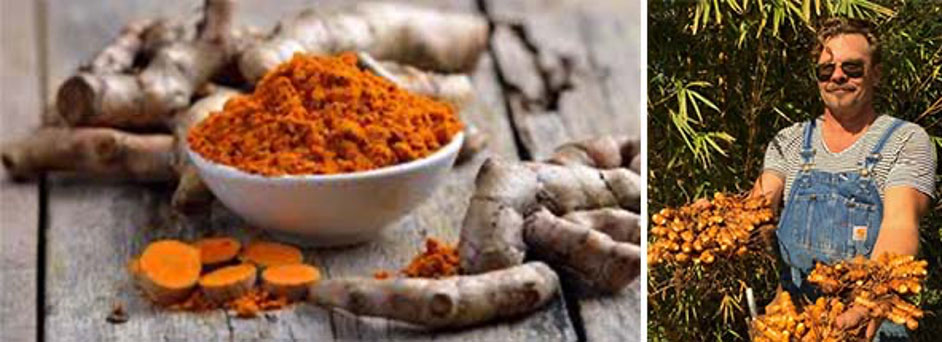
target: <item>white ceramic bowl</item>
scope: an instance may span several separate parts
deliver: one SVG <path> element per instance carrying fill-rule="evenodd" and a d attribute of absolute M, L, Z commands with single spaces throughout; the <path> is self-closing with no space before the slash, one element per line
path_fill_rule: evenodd
<path fill-rule="evenodd" d="M 433 193 L 453 165 L 464 138 L 460 131 L 448 144 L 431 155 L 411 162 L 360 172 L 329 175 L 298 175 L 269 177 L 248 173 L 230 166 L 216 163 L 205 159 L 188 147 L 187 151 L 201 178 L 223 204 L 250 223 L 262 228 L 304 236 L 306 245 L 321 246 L 336 246 L 362 242 L 379 235 L 381 230 L 405 215 Z"/>

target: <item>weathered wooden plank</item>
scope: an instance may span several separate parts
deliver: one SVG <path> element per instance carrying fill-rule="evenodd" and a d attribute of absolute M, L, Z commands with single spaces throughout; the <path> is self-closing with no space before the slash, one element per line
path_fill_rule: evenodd
<path fill-rule="evenodd" d="M 536 160 L 548 156 L 554 147 L 565 141 L 603 134 L 624 134 L 638 137 L 645 96 L 641 91 L 644 47 L 640 43 L 644 18 L 638 2 L 588 2 L 557 0 L 525 0 L 521 1 L 487 1 L 487 13 L 498 27 L 491 45 L 503 78 L 516 129 L 529 154 Z M 640 338 L 640 284 L 636 282 L 627 289 L 613 296 L 591 296 L 587 294 L 566 293 L 577 297 L 586 339 L 590 341 L 617 341 L 636 340 Z"/>
<path fill-rule="evenodd" d="M 638 136 L 639 117 L 637 101 L 643 101 L 644 96 L 640 92 L 641 54 L 644 48 L 626 42 L 619 36 L 625 32 L 632 32 L 643 24 L 639 15 L 631 16 L 630 8 L 620 2 L 590 2 L 551 0 L 527 0 L 523 1 L 485 1 L 488 15 L 496 24 L 492 47 L 507 93 L 516 129 L 530 155 L 536 160 L 548 156 L 554 147 L 567 141 L 603 134 L 624 134 Z"/>
<path fill-rule="evenodd" d="M 142 340 L 231 340 L 237 335 L 253 339 L 287 339 L 296 336 L 319 340 L 332 338 L 326 314 L 318 309 L 297 307 L 272 314 L 267 319 L 235 320 L 222 310 L 206 313 L 172 313 L 154 308 L 137 294 L 125 269 L 127 261 L 142 250 L 147 242 L 160 238 L 190 239 L 211 234 L 230 234 L 246 238 L 258 233 L 236 225 L 213 223 L 212 217 L 182 218 L 174 216 L 168 206 L 170 191 L 165 185 L 142 185 L 57 178 L 49 183 L 49 234 L 47 260 L 47 289 L 46 336 L 51 340 L 79 341 Z M 49 84 L 55 88 L 78 65 L 110 40 L 125 22 L 137 18 L 195 13 L 200 1 L 162 1 L 161 2 L 133 1 L 116 3 L 77 3 L 69 1 L 49 1 Z M 271 25 L 275 19 L 254 16 L 262 1 L 252 1 L 240 7 L 238 18 L 261 25 Z M 122 325 L 110 325 L 105 319 L 115 302 L 121 302 L 131 319 Z M 286 15 L 301 7 L 303 0 L 276 6 Z"/>
<path fill-rule="evenodd" d="M 154 309 L 140 298 L 131 287 L 124 265 L 131 256 L 140 252 L 146 242 L 162 237 L 187 238 L 216 234 L 232 234 L 246 240 L 255 237 L 270 237 L 267 233 L 244 227 L 244 223 L 223 207 L 217 205 L 207 217 L 186 219 L 173 216 L 168 207 L 169 189 L 162 185 L 146 186 L 108 182 L 89 182 L 57 178 L 50 185 L 48 274 L 47 279 L 49 309 L 46 319 L 47 337 L 56 340 L 217 340 L 221 339 L 244 340 L 289 339 L 293 340 L 356 339 L 434 339 L 483 341 L 506 340 L 575 340 L 575 335 L 561 299 L 545 310 L 524 319 L 447 334 L 433 334 L 406 329 L 379 319 L 360 319 L 327 312 L 319 308 L 303 305 L 251 320 L 239 320 L 222 311 L 198 314 L 174 313 Z M 395 269 L 406 263 L 422 245 L 425 236 L 435 236 L 455 242 L 476 170 L 486 155 L 482 155 L 454 171 L 440 191 L 414 213 L 388 229 L 380 239 L 364 245 L 338 250 L 305 249 L 307 259 L 323 268 L 327 276 L 350 275 L 370 275 L 375 268 Z M 125 20 L 196 7 L 184 1 L 156 4 L 133 2 L 115 7 L 102 4 L 78 4 L 56 0 L 49 5 L 50 59 L 50 84 L 57 85 L 81 61 L 107 42 Z M 466 119 L 477 124 L 491 135 L 491 153 L 513 159 L 516 155 L 500 92 L 489 62 L 485 60 L 475 77 L 475 84 L 482 89 L 480 98 L 465 114 Z M 275 6 L 263 1 L 245 1 L 239 11 L 241 21 L 266 24 L 274 21 L 268 17 L 289 15 L 301 1 Z M 110 325 L 104 320 L 114 301 L 121 301 L 132 318 L 123 325 Z M 474 11 L 474 2 L 448 2 L 422 1 L 440 7 Z M 99 14 L 115 24 L 94 24 Z"/>
<path fill-rule="evenodd" d="M 0 251 L 0 296 L 0 341 L 34 341 L 37 336 L 37 287 L 39 219 L 39 187 L 37 183 L 12 183 L 4 171 L 0 171 Z M 0 112 L 2 116 L 0 131 L 0 141 L 17 138 L 27 134 L 38 124 L 39 112 L 42 107 L 39 78 L 39 64 L 36 28 L 35 4 L 31 2 L 5 2 L 0 3 L 0 44 L 3 48 L 0 58 Z"/>

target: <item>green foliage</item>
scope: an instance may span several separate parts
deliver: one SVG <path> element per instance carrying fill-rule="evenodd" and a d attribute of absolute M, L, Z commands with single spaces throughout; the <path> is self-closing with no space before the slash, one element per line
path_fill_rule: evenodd
<path fill-rule="evenodd" d="M 814 25 L 823 19 L 834 16 L 865 18 L 877 24 L 883 44 L 882 76 L 876 105 L 878 110 L 919 124 L 927 130 L 942 151 L 942 1 L 794 0 L 669 0 L 648 2 L 649 145 L 649 207 L 652 212 L 667 206 L 677 206 L 716 191 L 739 192 L 749 188 L 761 170 L 765 146 L 781 128 L 820 115 L 823 110 L 814 78 L 811 51 L 815 41 Z M 922 224 L 921 257 L 930 260 L 930 279 L 922 300 L 925 308 L 936 313 L 923 320 L 915 340 L 929 341 L 929 336 L 942 336 L 942 212 L 942 201 L 938 201 Z M 658 310 L 652 298 L 649 331 L 651 338 L 666 338 L 665 329 L 687 329 L 689 340 L 743 340 L 744 331 L 736 322 L 745 320 L 745 311 L 735 310 L 734 324 L 727 324 L 719 319 L 706 319 L 685 325 L 668 325 L 666 319 L 678 319 L 668 310 Z M 688 299 L 670 299 L 703 318 L 706 312 L 714 313 L 720 303 L 695 303 L 701 292 Z M 756 288 L 758 294 L 772 289 Z"/>
<path fill-rule="evenodd" d="M 775 260 L 771 253 L 767 254 L 752 253 L 729 260 L 717 260 L 712 264 L 705 266 L 700 265 L 684 266 L 673 264 L 663 264 L 650 268 L 648 277 L 649 305 L 649 341 L 683 341 L 743 339 L 746 335 L 747 325 L 746 289 L 774 289 L 779 279 Z M 761 291 L 756 293 L 756 303 L 768 303 L 774 298 L 774 291 Z"/>

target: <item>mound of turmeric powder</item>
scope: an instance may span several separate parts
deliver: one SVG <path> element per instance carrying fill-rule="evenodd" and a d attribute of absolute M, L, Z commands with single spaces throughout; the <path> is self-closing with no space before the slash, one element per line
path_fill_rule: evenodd
<path fill-rule="evenodd" d="M 271 176 L 291 174 L 331 174 L 368 170 L 410 161 L 427 156 L 448 143 L 463 127 L 450 105 L 402 90 L 387 80 L 359 68 L 355 54 L 345 53 L 333 58 L 296 54 L 292 59 L 269 72 L 260 82 L 252 94 L 234 97 L 227 102 L 222 112 L 215 113 L 192 129 L 187 138 L 190 148 L 208 160 L 236 167 L 247 172 Z"/>
<path fill-rule="evenodd" d="M 425 244 L 425 251 L 416 255 L 406 267 L 399 271 L 399 275 L 412 278 L 440 278 L 458 275 L 460 261 L 457 249 L 454 245 L 449 245 L 434 238 L 427 238 Z M 375 279 L 386 279 L 394 276 L 393 273 L 387 270 L 376 270 L 373 275 Z"/>

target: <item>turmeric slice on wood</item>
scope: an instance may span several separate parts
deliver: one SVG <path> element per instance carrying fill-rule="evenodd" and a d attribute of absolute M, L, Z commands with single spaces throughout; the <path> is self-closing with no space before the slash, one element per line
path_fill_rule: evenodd
<path fill-rule="evenodd" d="M 237 265 L 224 267 L 203 276 L 199 279 L 199 284 L 206 298 L 215 303 L 223 303 L 242 296 L 249 292 L 254 287 L 257 277 L 257 270 L 255 265 L 251 264 L 241 264 Z"/>
<path fill-rule="evenodd" d="M 236 258 L 241 248 L 241 243 L 236 239 L 229 237 L 216 237 L 214 238 L 206 238 L 198 240 L 194 244 L 200 251 L 201 262 L 205 265 L 210 266 L 219 265 L 230 261 Z"/>
<path fill-rule="evenodd" d="M 302 299 L 307 293 L 309 286 L 320 280 L 320 272 L 313 266 L 305 264 L 288 264 L 269 267 L 262 273 L 263 289 L 267 292 L 293 301 Z"/>
<path fill-rule="evenodd" d="M 175 240 L 159 240 L 148 245 L 140 257 L 133 264 L 131 268 L 139 285 L 149 298 L 159 304 L 171 304 L 186 298 L 197 283 L 200 276 L 201 266 L 199 250 L 191 245 Z"/>
<path fill-rule="evenodd" d="M 298 248 L 291 246 L 273 242 L 257 241 L 253 241 L 246 246 L 242 255 L 243 261 L 252 263 L 262 267 L 267 267 L 292 264 L 298 264 L 302 262 L 303 257 L 302 252 Z"/>

